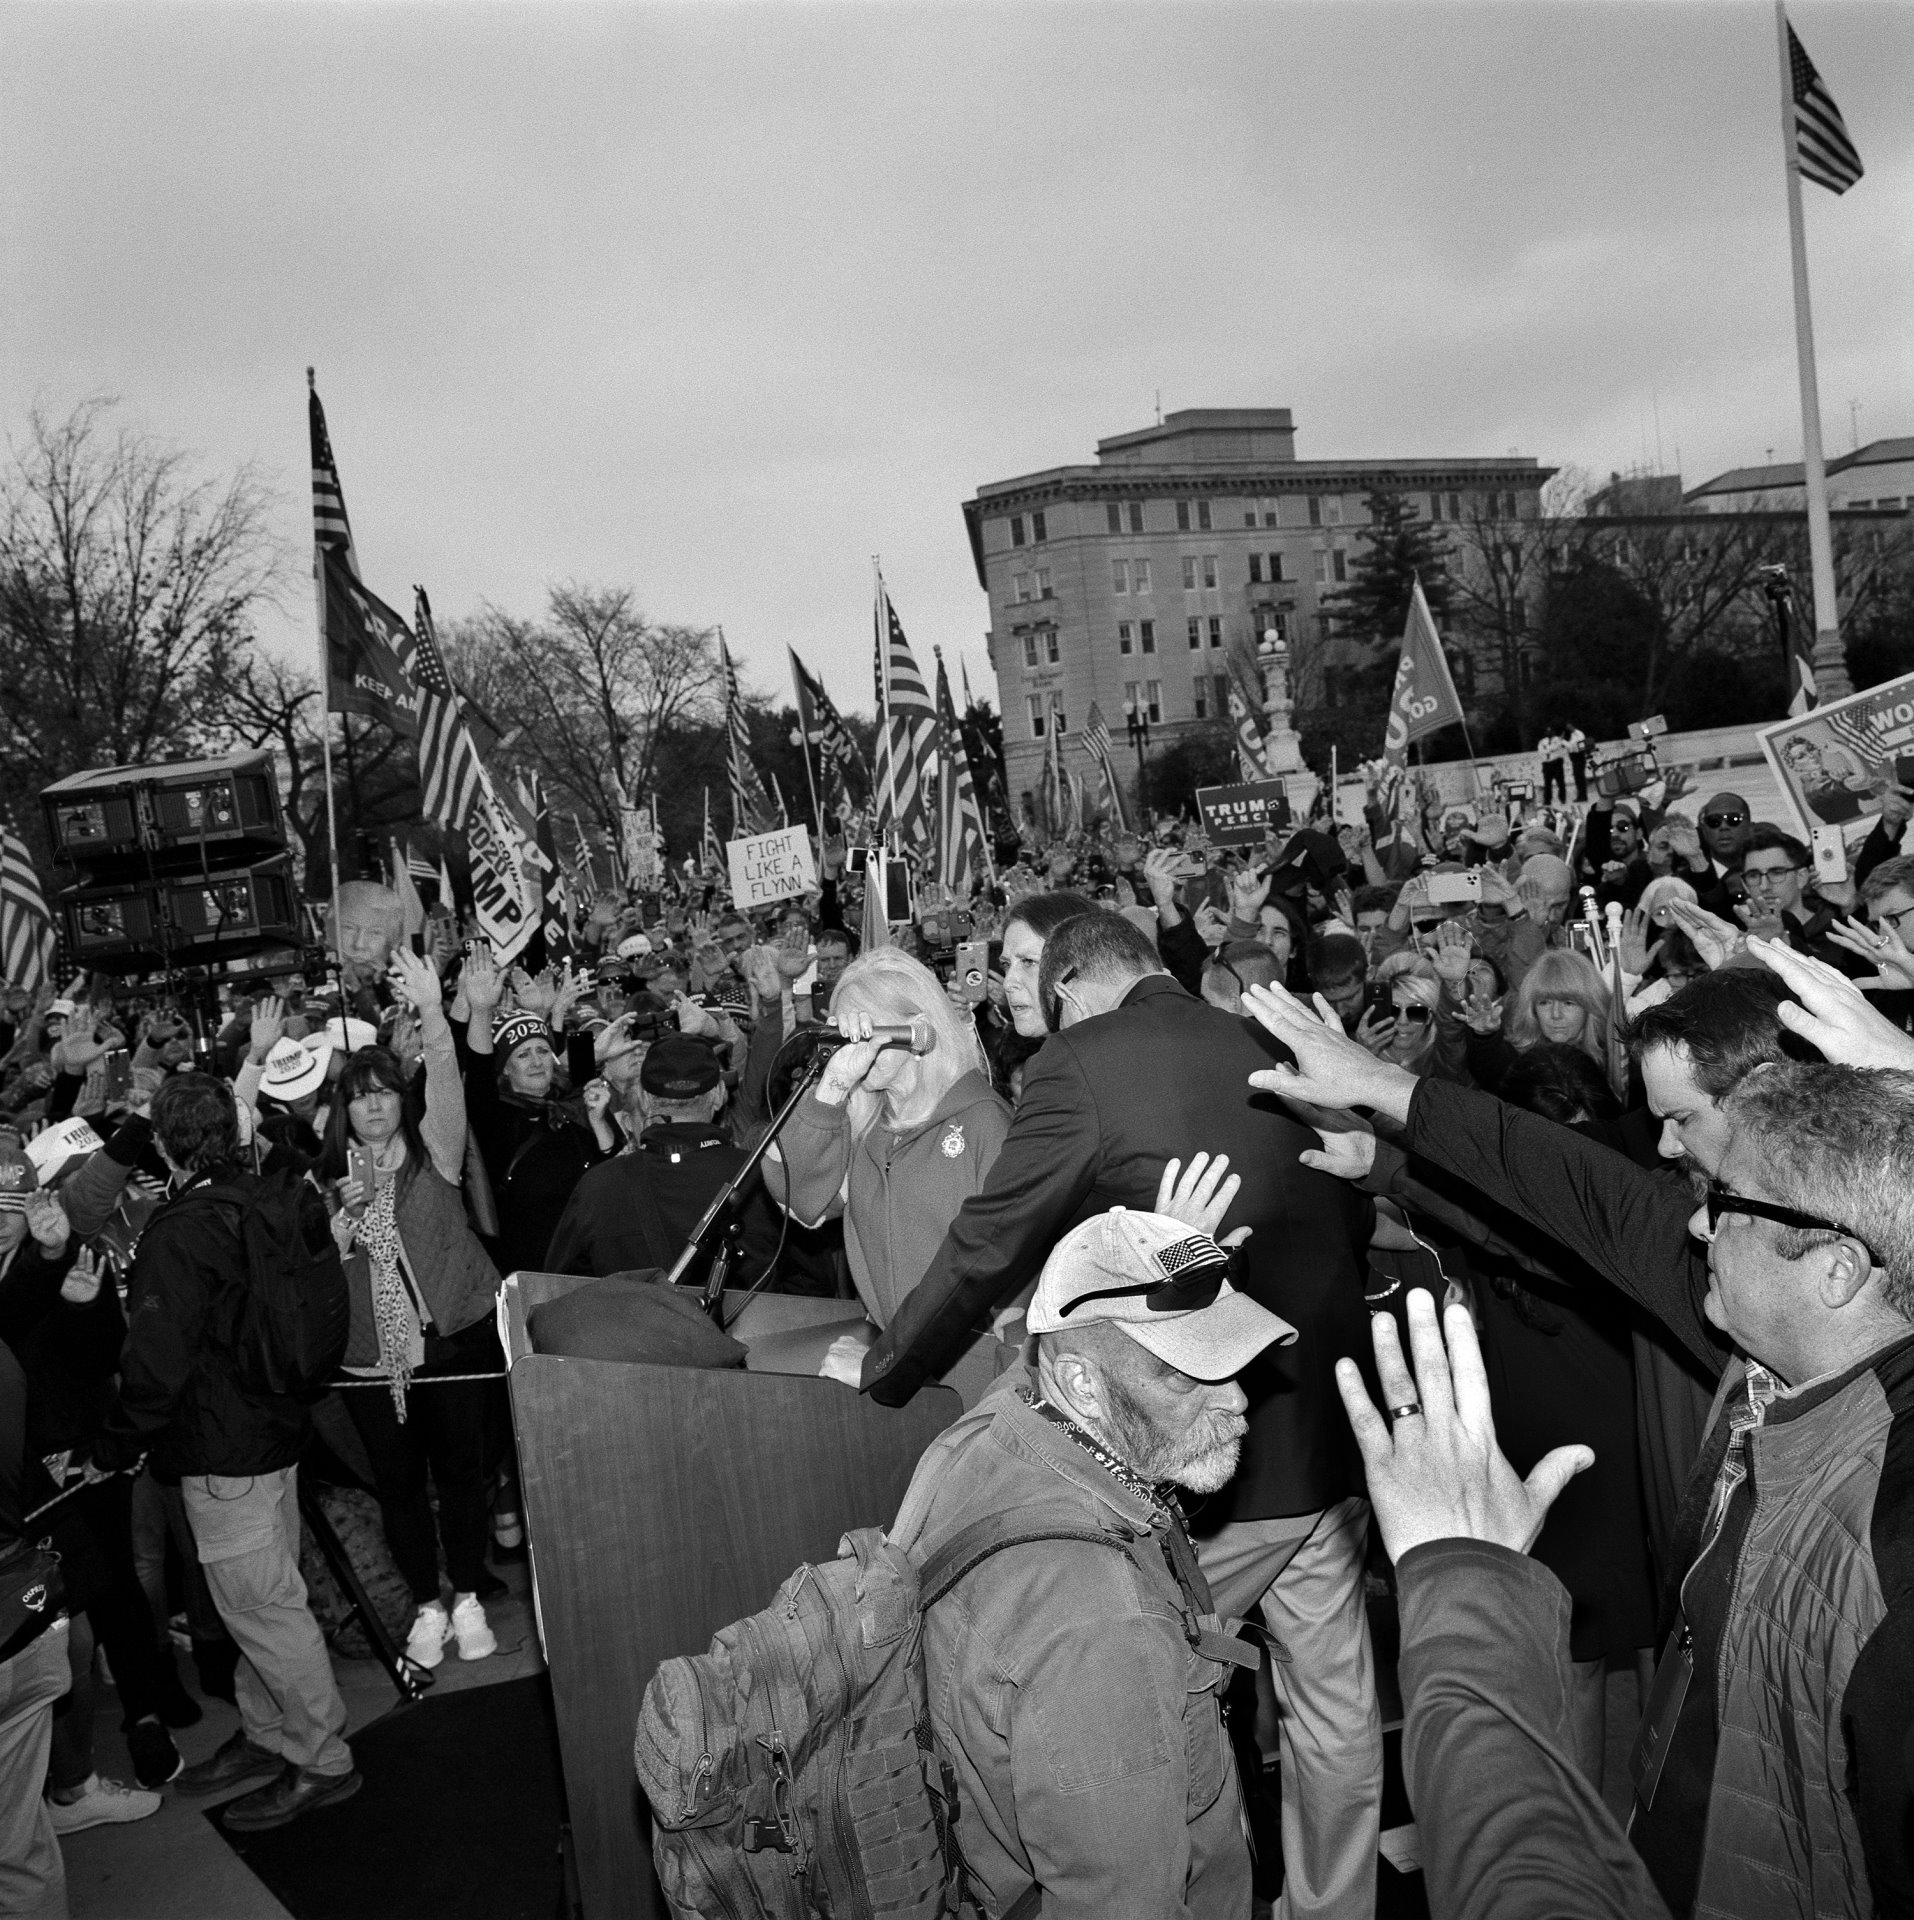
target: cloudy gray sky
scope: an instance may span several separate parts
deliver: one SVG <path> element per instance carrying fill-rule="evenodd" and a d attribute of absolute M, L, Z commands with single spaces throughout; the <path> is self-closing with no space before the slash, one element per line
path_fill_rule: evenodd
<path fill-rule="evenodd" d="M 1062 4 L 1052 5 L 0 5 L 0 423 L 16 434 L 30 404 L 115 392 L 138 423 L 226 465 L 256 457 L 281 485 L 287 540 L 308 540 L 303 368 L 316 362 L 367 581 L 402 609 L 416 579 L 448 615 L 489 600 L 529 614 L 552 579 L 630 583 L 657 617 L 722 622 L 757 687 L 783 690 L 785 641 L 814 661 L 843 705 L 869 708 L 870 557 L 878 552 L 908 632 L 989 680 L 959 503 L 981 482 L 1092 457 L 1094 441 L 1181 406 L 1290 405 L 1302 458 L 1522 453 L 1598 471 L 1679 457 L 1690 485 L 1729 465 L 1799 456 L 1773 10 L 1762 3 Z M 1843 199 L 1806 187 L 1828 447 L 1847 449 L 1853 398 L 1863 439 L 1913 433 L 1914 5 L 1797 0 L 1790 15 L 1843 110 L 1869 174 Z M 310 603 L 295 596 L 269 637 L 309 647 Z"/>

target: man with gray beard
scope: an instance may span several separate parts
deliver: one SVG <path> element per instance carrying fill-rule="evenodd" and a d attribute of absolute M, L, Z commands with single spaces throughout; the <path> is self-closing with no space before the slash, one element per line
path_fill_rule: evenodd
<path fill-rule="evenodd" d="M 1287 1323 L 1229 1284 L 1230 1258 L 1206 1232 L 1167 1214 L 1114 1209 L 1072 1228 L 1047 1259 L 1025 1319 L 1037 1342 L 1036 1367 L 1015 1369 L 934 1443 L 921 1461 L 890 1537 L 922 1561 L 977 1523 L 1013 1512 L 1033 1538 L 978 1560 L 925 1614 L 924 1648 L 933 1733 L 958 1787 L 960 1846 L 990 1914 L 1040 1912 L 1049 1920 L 1105 1920 L 1114 1915 L 1249 1920 L 1252 1882 L 1237 1779 L 1219 1703 L 1233 1664 L 1255 1667 L 1260 1657 L 1215 1610 L 1178 1507 L 1177 1489 L 1211 1494 L 1235 1474 L 1249 1400 L 1234 1376 L 1267 1346 L 1297 1338 Z"/>

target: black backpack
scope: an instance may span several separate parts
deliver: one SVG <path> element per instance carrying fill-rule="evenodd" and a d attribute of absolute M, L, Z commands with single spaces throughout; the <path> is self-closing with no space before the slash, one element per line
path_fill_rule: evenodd
<path fill-rule="evenodd" d="M 264 1395 L 302 1395 L 321 1387 L 341 1363 L 346 1349 L 350 1314 L 347 1280 L 324 1200 L 310 1177 L 283 1169 L 234 1184 L 209 1186 L 198 1191 L 236 1233 L 245 1254 L 246 1285 L 232 1300 L 227 1328 L 237 1379 L 247 1390 Z"/>

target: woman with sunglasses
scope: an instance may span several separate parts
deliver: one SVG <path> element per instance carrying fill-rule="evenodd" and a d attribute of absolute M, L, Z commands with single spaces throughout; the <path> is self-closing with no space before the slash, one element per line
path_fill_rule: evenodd
<path fill-rule="evenodd" d="M 1462 1085 L 1472 1084 L 1467 1063 L 1467 1033 L 1458 1020 L 1444 1017 L 1442 983 L 1433 962 L 1420 954 L 1404 953 L 1391 956 L 1377 969 L 1376 981 L 1387 989 L 1389 1000 L 1387 1018 L 1369 1026 L 1363 1040 L 1378 1056 L 1423 1078 L 1435 1078 Z"/>

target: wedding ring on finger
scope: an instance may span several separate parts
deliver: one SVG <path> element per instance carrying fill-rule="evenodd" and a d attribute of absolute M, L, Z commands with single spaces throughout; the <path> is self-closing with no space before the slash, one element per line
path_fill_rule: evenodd
<path fill-rule="evenodd" d="M 1411 1417 L 1422 1417 L 1423 1409 L 1419 1402 L 1411 1402 L 1387 1409 L 1388 1417 L 1392 1425 L 1398 1421 Z"/>

